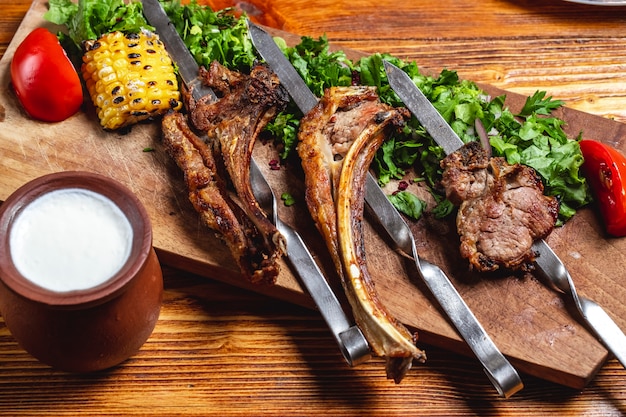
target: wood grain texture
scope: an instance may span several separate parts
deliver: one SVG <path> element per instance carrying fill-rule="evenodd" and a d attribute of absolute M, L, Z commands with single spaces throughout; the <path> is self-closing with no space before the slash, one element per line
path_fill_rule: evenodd
<path fill-rule="evenodd" d="M 422 67 L 438 70 L 445 68 L 457 70 L 462 77 L 527 95 L 538 89 L 546 89 L 573 108 L 622 120 L 626 120 L 626 110 L 622 104 L 626 97 L 626 41 L 622 30 L 626 22 L 626 7 L 597 7 L 554 0 L 542 1 L 539 5 L 536 1 L 488 0 L 477 2 L 461 2 L 450 0 L 431 2 L 415 1 L 400 5 L 394 0 L 368 1 L 315 1 L 315 7 L 308 6 L 308 0 L 277 0 L 260 7 L 257 19 L 289 32 L 312 36 L 326 35 L 336 45 L 368 52 L 386 52 L 417 61 Z M 223 5 L 243 2 L 217 1 Z"/>
<path fill-rule="evenodd" d="M 354 369 L 346 368 L 324 325 L 315 312 L 166 267 L 166 297 L 161 317 L 154 334 L 138 355 L 114 370 L 92 375 L 68 375 L 48 369 L 21 351 L 3 326 L 0 333 L 0 415 L 320 415 L 520 415 L 625 415 L 626 399 L 623 388 L 625 372 L 617 362 L 610 360 L 582 392 L 524 375 L 525 389 L 508 402 L 498 399 L 474 360 L 428 345 L 429 362 L 415 370 L 398 386 L 386 380 L 381 372 L 382 363 L 376 360 Z M 594 74 L 623 49 L 624 40 L 616 27 L 599 28 L 598 19 L 618 21 L 619 9 L 603 10 L 588 8 L 572 24 L 553 23 L 553 17 L 566 9 L 561 2 L 543 2 L 533 21 L 526 24 L 531 3 L 485 2 L 482 10 L 468 2 L 448 2 L 419 6 L 420 23 L 430 28 L 425 37 L 408 37 L 416 5 L 392 6 L 411 9 L 405 13 L 397 12 L 392 22 L 363 17 L 389 6 L 379 2 L 293 2 L 273 1 L 263 6 L 273 25 L 300 34 L 327 32 L 334 43 L 367 51 L 390 51 L 393 43 L 413 53 L 421 52 L 425 68 L 460 68 L 468 78 L 493 84 L 485 74 L 499 70 L 504 79 L 529 57 L 516 46 L 523 29 L 542 27 L 540 33 L 530 32 L 525 41 L 542 49 L 543 60 L 554 61 L 554 67 L 542 68 L 542 61 L 530 59 L 527 72 L 537 74 L 527 89 L 544 88 L 551 93 L 562 86 L 560 78 L 543 76 L 553 72 L 561 77 L 573 72 L 571 87 L 604 97 L 603 88 L 610 90 L 602 81 L 592 82 L 578 74 Z M 608 48 L 583 58 L 583 54 L 571 55 L 574 33 L 578 30 Z M 30 2 L 3 4 L 0 28 L 17 27 Z M 11 170 L 4 152 L 2 182 L 11 186 L 34 174 Z M 512 26 L 483 28 L 493 17 L 483 15 L 485 9 L 517 21 L 519 32 Z M 462 36 L 461 28 L 448 32 L 449 20 L 461 14 L 466 17 L 461 26 L 482 35 Z M 590 215 L 579 220 L 586 233 L 597 233 L 597 221 Z M 592 294 L 601 303 L 624 299 L 622 293 Z M 492 61 L 481 47 L 499 44 L 501 57 Z M 597 109 L 593 113 L 609 116 L 624 106 L 609 106 L 606 112 Z M 469 67 L 466 60 L 472 38 L 476 49 Z M 564 235 L 551 244 L 567 246 L 571 236 Z M 520 349 L 532 350 L 538 339 L 530 338 Z M 598 249 L 621 252 L 619 242 Z M 510 84 L 512 90 L 523 87 L 520 76 Z M 130 164 L 146 155 L 139 152 L 125 163 Z M 163 252 L 159 254 L 171 264 L 177 259 Z M 116 153 L 112 146 L 103 147 L 103 155 Z M 562 66 L 556 64 L 560 49 L 564 47 Z M 617 81 L 614 91 L 618 101 L 621 94 Z M 509 60 L 500 67 L 494 65 L 507 56 Z M 202 266 L 185 264 L 176 266 L 192 269 Z M 595 291 L 591 283 L 580 291 Z M 16 25 L 10 27 L 12 16 L 18 16 Z M 510 14 L 526 6 L 520 16 Z M 620 272 L 619 264 L 607 272 Z M 546 334 L 537 336 L 549 339 L 555 335 Z M 387 35 L 393 29 L 396 41 Z"/>
<path fill-rule="evenodd" d="M 0 98 L 6 111 L 0 143 L 5 163 L 0 169 L 0 199 L 5 198 L 18 186 L 30 179 L 51 172 L 65 170 L 88 170 L 112 177 L 129 187 L 145 205 L 152 220 L 155 246 L 163 263 L 303 305 L 311 305 L 309 297 L 302 291 L 290 269 L 284 263 L 276 287 L 250 286 L 237 272 L 224 244 L 203 226 L 189 202 L 181 174 L 160 143 L 159 123 L 143 124 L 124 134 L 105 132 L 99 126 L 92 108 L 86 103 L 82 112 L 60 123 L 52 124 L 37 122 L 25 115 L 10 92 L 6 91 Z M 445 222 L 425 219 L 411 224 L 421 256 L 441 266 L 448 275 L 496 344 L 520 371 L 576 388 L 585 387 L 605 360 L 608 352 L 570 314 L 559 295 L 545 287 L 531 275 L 492 279 L 470 273 L 458 250 L 458 239 L 452 218 Z M 449 324 L 436 301 L 415 273 L 415 268 L 395 254 L 367 223 L 365 233 L 368 264 L 381 299 L 393 315 L 420 334 L 420 341 L 466 354 L 470 351 Z M 577 262 L 567 262 L 570 270 L 584 288 L 592 280 L 591 291 L 585 294 L 593 299 L 595 293 L 606 294 L 602 304 L 626 327 L 626 308 L 621 301 L 626 288 L 614 284 L 612 275 L 603 273 L 598 262 L 626 263 L 626 258 L 618 248 L 626 242 L 620 240 L 611 257 L 601 260 L 594 245 L 605 242 L 592 215 L 579 214 L 571 224 L 553 233 L 552 239 L 583 226 L 591 232 L 587 238 L 564 241 L 559 254 L 582 253 Z M 276 151 L 270 144 L 259 144 L 254 152 L 278 196 L 287 191 L 299 201 L 304 201 L 301 169 L 297 162 L 284 164 L 281 170 L 269 170 L 269 161 L 278 158 Z M 320 261 L 326 265 L 327 276 L 340 287 L 321 240 L 303 203 L 287 208 L 280 205 L 281 217 L 300 231 Z M 594 122 L 603 134 L 621 129 L 624 125 L 581 112 L 569 111 L 562 114 L 574 134 Z M 55 29 L 41 18 L 46 3 L 34 3 L 14 39 L 19 40 L 34 27 L 44 25 Z M 0 82 L 8 84 L 8 58 L 0 61 Z M 509 106 L 520 106 L 526 98 L 509 92 Z M 416 185 L 414 191 L 426 199 L 432 199 L 427 189 Z M 281 32 L 293 44 L 299 37 Z M 13 42 L 4 56 L 10 57 L 17 42 Z M 145 147 L 153 148 L 153 152 L 142 152 Z M 504 92 L 494 90 L 491 94 L 500 95 Z"/>

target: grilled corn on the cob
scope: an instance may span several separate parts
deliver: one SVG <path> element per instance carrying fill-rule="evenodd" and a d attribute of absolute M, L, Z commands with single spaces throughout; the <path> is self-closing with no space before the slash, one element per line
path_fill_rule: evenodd
<path fill-rule="evenodd" d="M 113 130 L 165 113 L 170 109 L 178 110 L 182 107 L 177 79 L 171 59 L 165 50 L 163 43 L 156 34 L 146 31 L 136 34 L 124 34 L 120 32 L 112 32 L 104 35 L 97 40 L 85 41 L 85 53 L 83 57 L 82 74 L 92 100 L 97 109 L 98 117 L 103 128 Z"/>

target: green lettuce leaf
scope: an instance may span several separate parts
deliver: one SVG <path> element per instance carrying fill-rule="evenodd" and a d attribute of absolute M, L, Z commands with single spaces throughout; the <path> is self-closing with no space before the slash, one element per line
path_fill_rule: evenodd
<path fill-rule="evenodd" d="M 137 33 L 143 28 L 151 30 L 155 29 L 146 21 L 143 12 L 142 2 L 132 2 L 126 3 L 122 0 L 79 0 L 77 4 L 73 4 L 70 0 L 49 0 L 49 10 L 44 14 L 44 18 L 54 23 L 67 26 L 68 35 L 77 47 L 81 46 L 83 41 L 97 39 L 104 34 L 115 31 L 120 31 L 126 33 Z"/>
<path fill-rule="evenodd" d="M 388 197 L 396 209 L 415 220 L 418 220 L 426 207 L 426 202 L 410 192 L 406 191 L 401 191 L 388 196 Z"/>

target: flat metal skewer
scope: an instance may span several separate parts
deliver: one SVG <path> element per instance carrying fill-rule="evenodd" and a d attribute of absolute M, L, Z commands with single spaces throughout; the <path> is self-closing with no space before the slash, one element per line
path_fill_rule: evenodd
<path fill-rule="evenodd" d="M 508 397 L 520 390 L 523 386 L 519 375 L 497 348 L 447 277 L 439 267 L 418 260 L 414 238 L 408 226 L 380 188 L 371 174 L 367 174 L 365 202 L 375 213 L 375 217 L 395 244 L 396 248 L 404 255 L 414 260 L 415 266 L 431 291 L 456 328 L 482 364 L 488 377 L 501 396 Z M 249 33 L 258 52 L 278 76 L 282 84 L 286 87 L 297 106 L 305 115 L 317 104 L 318 100 L 277 46 L 270 34 L 248 20 Z"/>
<path fill-rule="evenodd" d="M 345 359 L 350 366 L 355 366 L 367 360 L 371 357 L 370 349 L 367 341 L 359 328 L 349 320 L 340 303 L 313 258 L 299 234 L 281 220 L 277 213 L 277 199 L 255 161 L 252 158 L 250 175 L 253 191 L 260 206 L 287 241 L 287 257 L 300 278 L 301 282 L 313 299 L 338 344 Z"/>
<path fill-rule="evenodd" d="M 532 248 L 538 255 L 535 260 L 535 266 L 545 278 L 549 286 L 566 295 L 570 296 L 576 307 L 582 320 L 608 349 L 612 352 L 622 365 L 626 368 L 626 336 L 623 332 L 600 306 L 591 300 L 578 296 L 571 277 L 564 264 L 544 240 L 540 239 L 534 242 Z M 424 126 L 434 139 L 444 150 L 448 154 L 457 150 L 464 145 L 462 141 L 412 81 L 407 74 L 399 68 L 388 62 L 384 61 L 390 85 L 403 100 L 405 104 Z"/>
<path fill-rule="evenodd" d="M 534 243 L 533 248 L 539 255 L 553 261 L 538 263 L 538 269 L 552 288 L 570 297 L 574 304 L 581 318 L 600 341 L 616 358 L 626 369 L 626 336 L 623 332 L 601 306 L 589 299 L 578 295 L 573 282 L 571 275 L 557 256 L 545 242 L 542 240 Z"/>
<path fill-rule="evenodd" d="M 399 253 L 412 260 L 420 275 L 446 314 L 453 325 L 468 345 L 483 367 L 484 371 L 500 395 L 507 398 L 523 388 L 523 384 L 518 373 L 497 347 L 446 275 L 439 267 L 422 259 L 418 255 L 414 237 L 409 227 L 395 208 L 390 204 L 388 198 L 370 174 L 366 183 L 366 202 L 376 215 L 371 216 L 382 225 L 388 237 L 394 244 Z"/>
<path fill-rule="evenodd" d="M 277 214 L 275 197 L 265 178 L 252 157 L 251 162 L 251 187 L 261 207 L 287 241 L 287 255 L 292 267 L 313 299 L 335 338 L 345 359 L 351 367 L 371 358 L 370 348 L 364 336 L 358 327 L 352 324 L 303 241 L 297 232 L 281 221 Z M 198 101 L 208 96 L 217 101 L 216 93 L 198 79 L 199 67 L 158 0 L 142 0 L 145 16 L 151 24 L 155 26 L 169 53 L 178 66 L 179 74 L 195 100 Z"/>

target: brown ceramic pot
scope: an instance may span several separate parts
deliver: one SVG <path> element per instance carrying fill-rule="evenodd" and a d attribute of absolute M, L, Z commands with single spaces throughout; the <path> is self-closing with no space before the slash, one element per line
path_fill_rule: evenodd
<path fill-rule="evenodd" d="M 58 369 L 73 372 L 85 372 L 105 369 L 120 363 L 136 353 L 152 333 L 159 315 L 163 289 L 162 271 L 152 245 L 152 234 L 150 221 L 145 209 L 137 198 L 124 186 L 108 177 L 86 172 L 60 172 L 35 179 L 14 192 L 0 207 L 0 312 L 9 330 L 21 346 L 40 361 Z M 80 188 L 90 190 L 109 198 L 119 207 L 129 220 L 133 233 L 129 256 L 119 271 L 103 283 L 91 288 L 62 292 L 52 291 L 35 284 L 20 274 L 11 258 L 9 233 L 13 221 L 23 208 L 36 198 L 46 193 L 63 188 Z"/>

